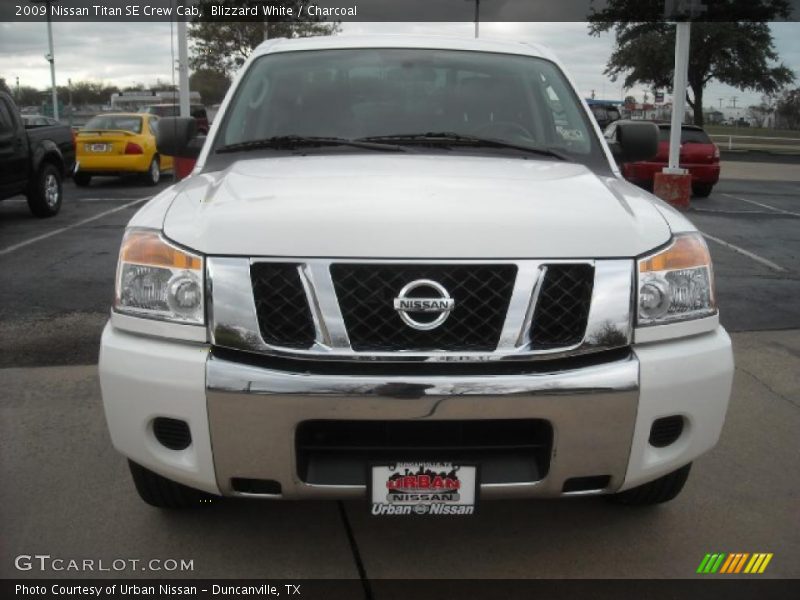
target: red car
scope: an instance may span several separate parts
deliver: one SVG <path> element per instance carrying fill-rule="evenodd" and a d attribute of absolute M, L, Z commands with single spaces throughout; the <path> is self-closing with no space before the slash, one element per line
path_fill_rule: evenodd
<path fill-rule="evenodd" d="M 679 166 L 688 170 L 692 177 L 692 190 L 694 195 L 700 197 L 708 197 L 720 176 L 720 151 L 702 128 L 690 125 L 682 125 Z M 623 175 L 627 180 L 647 189 L 652 189 L 655 173 L 659 172 L 668 164 L 670 124 L 657 123 L 659 130 L 659 143 L 658 154 L 650 161 L 622 163 L 620 167 Z M 605 138 L 613 140 L 616 124 L 612 123 L 605 131 Z"/>

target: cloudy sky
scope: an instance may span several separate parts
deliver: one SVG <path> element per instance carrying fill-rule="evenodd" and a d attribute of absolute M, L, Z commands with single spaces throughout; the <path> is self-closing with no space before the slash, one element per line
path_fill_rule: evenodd
<path fill-rule="evenodd" d="M 64 85 L 69 77 L 74 81 L 88 79 L 122 85 L 137 83 L 150 84 L 158 78 L 169 81 L 172 77 L 171 63 L 170 24 L 153 22 L 141 23 L 54 23 L 54 38 L 58 85 Z M 598 98 L 618 99 L 631 93 L 641 101 L 645 89 L 623 91 L 619 82 L 611 82 L 603 73 L 606 61 L 612 50 L 613 37 L 610 33 L 597 38 L 588 36 L 586 23 L 482 23 L 480 37 L 537 41 L 553 49 L 570 71 L 583 94 L 588 97 L 594 89 Z M 0 75 L 13 87 L 18 76 L 20 84 L 42 88 L 49 87 L 49 69 L 43 55 L 47 52 L 46 26 L 42 23 L 4 23 L 0 24 Z M 474 35 L 474 25 L 470 23 L 344 23 L 341 35 L 365 33 L 412 33 L 449 34 L 470 37 Z M 772 25 L 776 46 L 785 64 L 800 74 L 800 23 L 780 23 Z M 713 82 L 706 90 L 706 104 L 719 107 L 721 98 L 724 113 L 736 95 L 736 106 L 746 106 L 759 102 L 759 94 L 739 91 Z"/>

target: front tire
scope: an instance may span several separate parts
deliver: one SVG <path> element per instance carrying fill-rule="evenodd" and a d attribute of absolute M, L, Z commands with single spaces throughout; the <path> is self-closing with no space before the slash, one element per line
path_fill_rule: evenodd
<path fill-rule="evenodd" d="M 27 194 L 28 207 L 33 215 L 40 218 L 46 218 L 54 216 L 60 211 L 63 196 L 61 171 L 57 166 L 51 163 L 43 163 L 35 177 Z"/>
<path fill-rule="evenodd" d="M 170 480 L 149 470 L 134 462 L 128 461 L 131 474 L 138 494 L 145 503 L 158 508 L 171 509 L 182 509 L 199 507 L 203 501 L 207 501 L 211 496 L 204 492 L 191 488 Z"/>
<path fill-rule="evenodd" d="M 158 184 L 160 180 L 161 175 L 160 166 L 160 161 L 158 155 L 154 155 L 153 159 L 152 159 L 147 172 L 144 175 L 144 180 L 147 185 L 154 186 Z"/>
<path fill-rule="evenodd" d="M 692 186 L 693 195 L 696 197 L 704 198 L 708 197 L 711 193 L 714 186 L 711 184 L 696 184 Z"/>
<path fill-rule="evenodd" d="M 632 506 L 648 506 L 663 503 L 674 499 L 682 490 L 688 478 L 692 463 L 689 464 L 656 480 L 608 497 L 616 503 Z"/>

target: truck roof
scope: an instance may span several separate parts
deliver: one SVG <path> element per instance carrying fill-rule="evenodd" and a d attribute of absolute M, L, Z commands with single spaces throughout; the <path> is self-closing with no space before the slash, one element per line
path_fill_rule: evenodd
<path fill-rule="evenodd" d="M 540 57 L 555 61 L 555 57 L 551 51 L 535 43 L 522 41 L 510 41 L 449 36 L 432 36 L 389 34 L 379 35 L 350 35 L 322 36 L 290 39 L 278 38 L 266 41 L 257 47 L 252 55 L 257 56 L 271 53 L 310 50 L 362 48 L 415 48 L 474 51 L 513 54 Z"/>

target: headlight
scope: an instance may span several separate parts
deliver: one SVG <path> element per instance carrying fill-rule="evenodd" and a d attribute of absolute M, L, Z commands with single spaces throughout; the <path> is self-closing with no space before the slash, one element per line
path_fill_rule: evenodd
<path fill-rule="evenodd" d="M 710 256 L 705 242 L 699 233 L 677 235 L 670 246 L 656 254 L 638 260 L 638 326 L 655 325 L 710 316 L 716 313 L 713 274 Z"/>
<path fill-rule="evenodd" d="M 201 325 L 204 321 L 203 258 L 176 247 L 167 241 L 157 231 L 130 229 L 124 235 L 120 252 L 117 275 L 114 307 L 116 311 L 142 317 Z"/>

